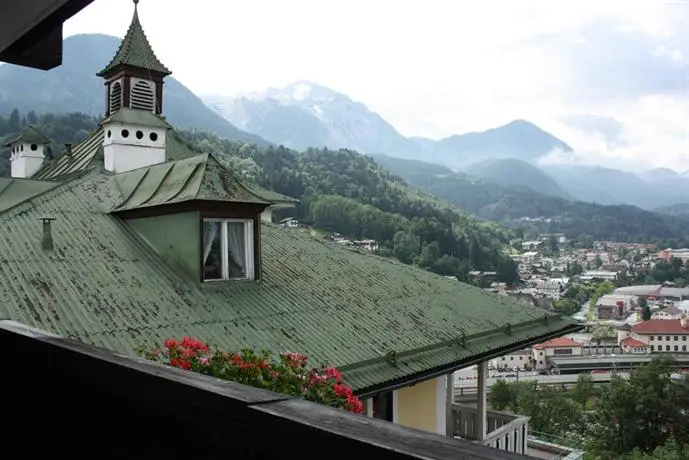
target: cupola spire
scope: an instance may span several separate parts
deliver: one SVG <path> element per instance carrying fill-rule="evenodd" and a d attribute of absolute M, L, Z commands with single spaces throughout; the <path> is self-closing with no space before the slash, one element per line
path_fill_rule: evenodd
<path fill-rule="evenodd" d="M 138 15 L 138 0 L 133 0 L 134 6 L 134 13 L 129 27 L 115 55 L 106 67 L 96 74 L 104 79 L 107 88 L 106 109 L 106 117 L 121 108 L 129 108 L 146 110 L 158 114 L 162 114 L 162 87 L 164 78 L 172 73 L 156 56 L 145 34 Z"/>

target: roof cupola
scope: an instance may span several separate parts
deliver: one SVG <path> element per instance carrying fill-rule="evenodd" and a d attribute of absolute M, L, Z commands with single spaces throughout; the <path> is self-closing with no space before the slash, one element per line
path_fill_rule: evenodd
<path fill-rule="evenodd" d="M 138 0 L 134 0 L 134 13 L 130 26 L 115 55 L 108 65 L 96 75 L 105 79 L 106 93 L 106 117 L 122 108 L 128 108 L 148 111 L 158 114 L 162 114 L 163 92 L 163 79 L 172 73 L 157 58 L 144 32 L 138 16 Z"/>
<path fill-rule="evenodd" d="M 45 158 L 47 145 L 51 142 L 37 128 L 32 125 L 27 125 L 15 135 L 6 141 L 4 147 L 10 148 L 11 176 L 17 178 L 29 178 L 35 174 L 41 167 Z"/>

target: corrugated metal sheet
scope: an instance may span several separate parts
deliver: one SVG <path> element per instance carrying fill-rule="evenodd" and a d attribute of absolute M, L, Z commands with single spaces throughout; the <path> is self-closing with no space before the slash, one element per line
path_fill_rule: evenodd
<path fill-rule="evenodd" d="M 83 171 L 90 167 L 95 156 L 102 151 L 102 147 L 104 135 L 101 126 L 90 135 L 82 141 L 73 146 L 71 155 L 62 155 L 54 160 L 45 162 L 43 167 L 31 179 L 44 180 L 57 180 L 65 176 Z"/>
<path fill-rule="evenodd" d="M 458 338 L 463 332 L 468 334 L 466 348 L 447 346 L 406 356 L 395 366 L 383 361 L 346 371 L 346 379 L 356 388 L 363 388 L 453 362 L 460 358 L 559 330 L 568 322 L 553 318 L 547 325 L 538 321 L 544 312 L 425 271 L 322 241 L 296 231 L 263 223 L 262 230 L 263 282 L 232 282 L 201 285 L 177 275 L 121 220 L 104 212 L 113 200 L 110 175 L 93 173 L 91 177 L 74 180 L 0 215 L 0 315 L 89 343 L 131 353 L 142 344 L 154 345 L 167 336 L 193 335 L 228 349 L 250 346 L 307 353 L 316 363 L 325 361 L 341 367 L 379 358 L 392 351 L 400 353 Z M 56 217 L 52 225 L 55 249 L 49 252 L 41 250 L 41 216 Z M 508 323 L 514 325 L 512 335 L 498 331 Z M 495 330 L 495 334 L 474 338 L 470 335 Z M 536 321 L 521 330 L 517 324 Z"/>
<path fill-rule="evenodd" d="M 9 178 L 0 178 L 0 212 L 8 209 L 22 202 L 49 190 L 59 185 L 53 182 L 40 181 L 27 179 Z"/>
<path fill-rule="evenodd" d="M 176 161 L 169 162 L 118 174 L 112 177 L 126 199 L 115 210 L 120 211 L 193 200 L 207 200 L 227 202 L 257 203 L 270 204 L 250 191 L 225 169 L 211 155 L 203 154 Z"/>

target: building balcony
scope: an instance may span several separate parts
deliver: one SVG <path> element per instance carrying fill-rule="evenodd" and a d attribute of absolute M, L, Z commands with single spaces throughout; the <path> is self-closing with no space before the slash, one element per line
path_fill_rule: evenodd
<path fill-rule="evenodd" d="M 485 437 L 481 436 L 478 405 L 454 403 L 452 407 L 452 436 L 458 438 L 469 440 L 497 449 L 520 454 L 527 454 L 528 432 L 529 417 L 498 411 L 486 410 L 486 419 L 485 423 L 486 431 Z"/>

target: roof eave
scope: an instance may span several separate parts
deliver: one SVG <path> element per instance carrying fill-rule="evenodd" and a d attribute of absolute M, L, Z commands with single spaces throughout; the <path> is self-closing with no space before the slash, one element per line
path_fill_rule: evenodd
<path fill-rule="evenodd" d="M 102 70 L 96 74 L 96 76 L 107 79 L 114 75 L 124 71 L 128 68 L 137 67 L 132 65 L 125 62 L 112 62 Z M 153 69 L 144 69 L 151 73 L 162 78 L 166 77 L 172 74 L 172 71 L 164 67 L 165 70 Z"/>
<path fill-rule="evenodd" d="M 571 324 L 559 330 L 514 343 L 508 346 L 496 348 L 486 352 L 480 353 L 469 358 L 451 363 L 447 365 L 437 367 L 424 372 L 414 374 L 401 378 L 359 389 L 355 393 L 361 398 L 368 397 L 380 392 L 395 390 L 438 377 L 449 374 L 457 370 L 464 368 L 532 346 L 536 344 L 572 333 L 578 332 L 584 329 L 586 325 L 575 324 Z"/>

